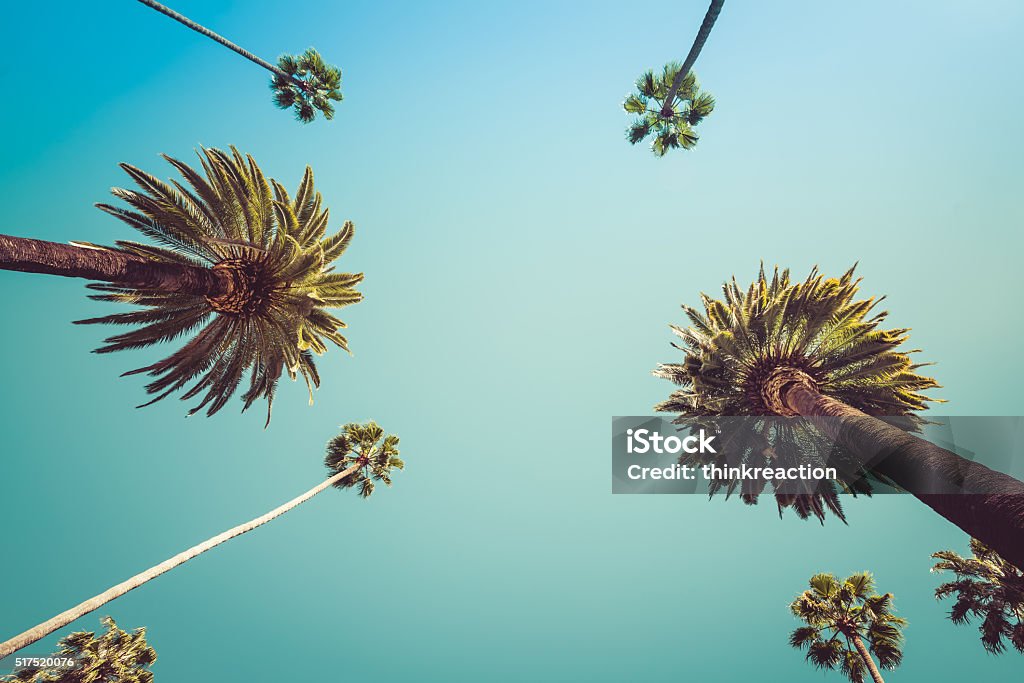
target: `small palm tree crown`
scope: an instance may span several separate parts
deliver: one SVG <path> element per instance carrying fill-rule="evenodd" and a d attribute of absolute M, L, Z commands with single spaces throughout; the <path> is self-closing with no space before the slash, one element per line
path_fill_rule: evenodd
<path fill-rule="evenodd" d="M 317 110 L 328 120 L 333 119 L 335 111 L 332 102 L 341 101 L 343 97 L 340 90 L 342 73 L 340 68 L 327 64 L 315 49 L 309 48 L 299 56 L 287 55 L 280 56 L 277 67 L 287 75 L 275 74 L 271 83 L 275 104 L 282 109 L 294 108 L 296 117 L 299 121 L 308 123 L 314 120 Z"/>
<path fill-rule="evenodd" d="M 338 488 L 346 489 L 358 486 L 360 497 L 369 497 L 374 490 L 376 480 L 390 487 L 392 483 L 391 474 L 394 469 L 404 470 L 404 463 L 399 457 L 399 437 L 391 434 L 385 436 L 383 429 L 376 423 L 371 421 L 365 424 L 350 423 L 343 426 L 342 433 L 334 438 L 328 443 L 325 463 L 331 477 L 358 464 L 359 468 L 333 485 Z"/>
<path fill-rule="evenodd" d="M 364 275 L 333 272 L 333 263 L 345 252 L 355 228 L 347 221 L 336 234 L 326 235 L 329 218 L 308 166 L 294 198 L 275 180 L 267 179 L 254 160 L 231 147 L 231 155 L 216 149 L 203 149 L 200 159 L 205 176 L 181 161 L 164 156 L 186 179 L 188 187 L 176 181 L 169 184 L 128 164 L 121 165 L 142 190 L 113 189 L 113 194 L 130 205 L 130 209 L 104 204 L 97 205 L 161 245 L 119 241 L 111 248 L 151 262 L 212 268 L 232 284 L 228 294 L 216 297 L 139 289 L 109 284 L 92 284 L 88 287 L 103 292 L 92 299 L 139 305 L 144 309 L 77 322 L 142 326 L 132 331 L 110 337 L 97 353 L 143 348 L 192 334 L 191 339 L 165 359 L 124 374 L 146 373 L 155 378 L 146 388 L 154 403 L 192 383 L 180 398 L 202 397 L 189 416 L 207 407 L 207 416 L 218 412 L 236 390 L 247 370 L 250 374 L 243 411 L 259 399 L 267 399 L 267 423 L 279 378 L 285 371 L 293 381 L 301 374 L 311 392 L 321 381 L 312 355 L 325 353 L 328 341 L 348 351 L 347 339 L 338 331 L 346 325 L 325 310 L 359 302 L 363 296 L 354 289 Z"/>
<path fill-rule="evenodd" d="M 146 628 L 137 629 L 130 633 L 119 628 L 113 619 L 105 617 L 100 620 L 107 631 L 98 638 L 94 632 L 74 632 L 58 642 L 59 649 L 52 658 L 73 658 L 78 661 L 73 667 L 26 667 L 0 680 L 12 683 L 101 683 L 108 682 L 129 683 L 152 683 L 154 676 L 150 668 L 157 658 L 155 650 L 146 643 Z"/>
<path fill-rule="evenodd" d="M 700 90 L 696 77 L 692 71 L 685 75 L 675 96 L 668 100 L 672 84 L 682 65 L 673 62 L 666 65 L 660 74 L 648 69 L 636 82 L 636 92 L 629 95 L 622 104 L 625 111 L 638 116 L 627 130 L 627 138 L 633 144 L 637 144 L 653 133 L 651 148 L 656 156 L 662 157 L 671 149 L 692 149 L 699 139 L 693 128 L 714 110 L 715 100 L 710 94 Z"/>
<path fill-rule="evenodd" d="M 874 592 L 874 582 L 870 573 L 862 572 L 851 576 L 841 582 L 830 574 L 817 574 L 809 580 L 810 589 L 798 596 L 790 606 L 791 612 L 807 624 L 794 630 L 788 640 L 793 647 L 807 651 L 806 659 L 820 669 L 840 670 L 854 683 L 862 683 L 868 666 L 855 645 L 858 639 L 877 660 L 883 669 L 895 669 L 902 660 L 903 628 L 907 622 L 893 613 L 893 596 L 889 594 L 879 595 Z"/>
<path fill-rule="evenodd" d="M 983 647 L 991 653 L 998 654 L 1005 650 L 1004 638 L 1019 652 L 1024 653 L 1024 573 L 978 540 L 970 539 L 971 558 L 965 558 L 952 551 L 935 552 L 932 557 L 939 560 L 931 571 L 947 571 L 955 573 L 955 580 L 940 585 L 935 592 L 937 599 L 956 597 L 949 615 L 954 624 L 967 624 L 974 618 L 980 619 L 979 630 Z"/>
<path fill-rule="evenodd" d="M 774 417 L 791 413 L 765 398 L 774 372 L 791 368 L 808 374 L 820 392 L 868 414 L 883 417 L 914 430 L 924 421 L 914 413 L 925 408 L 930 399 L 920 392 L 938 386 L 934 379 L 917 373 L 925 364 L 911 362 L 912 351 L 901 348 L 908 338 L 909 329 L 882 329 L 887 312 L 873 312 L 881 298 L 857 299 L 860 279 L 854 279 L 854 267 L 838 278 L 825 278 L 815 267 L 803 282 L 791 282 L 789 271 L 776 268 L 769 278 L 762 267 L 756 280 L 744 290 L 734 279 L 724 285 L 721 300 L 701 293 L 702 309 L 683 305 L 689 326 L 669 325 L 680 341 L 671 345 L 683 353 L 683 362 L 660 364 L 653 373 L 681 387 L 654 408 L 658 411 L 676 413 L 679 425 L 700 417 L 749 416 Z M 776 429 L 780 420 L 764 420 L 772 429 L 770 451 L 756 449 L 743 457 L 764 458 L 764 453 L 789 454 L 823 449 L 807 447 L 822 437 L 798 422 L 792 429 Z M 780 508 L 792 506 L 802 519 L 812 514 L 822 520 L 826 508 L 843 517 L 831 482 L 826 482 L 814 495 L 776 495 Z M 870 493 L 864 468 L 855 466 L 838 480 L 844 491 Z M 857 464 L 858 458 L 830 442 L 823 451 L 838 461 Z M 744 496 L 747 503 L 757 502 L 755 491 Z"/>

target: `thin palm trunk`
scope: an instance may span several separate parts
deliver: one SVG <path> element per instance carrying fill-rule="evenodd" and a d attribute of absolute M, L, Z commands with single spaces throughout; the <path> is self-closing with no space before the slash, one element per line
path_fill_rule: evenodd
<path fill-rule="evenodd" d="M 665 107 L 666 113 L 670 113 L 672 103 L 684 79 L 694 65 L 719 15 L 724 4 L 724 0 L 712 0 L 697 35 L 683 64 L 673 80 L 669 93 L 665 100 Z"/>
<path fill-rule="evenodd" d="M 265 524 L 303 503 L 359 469 L 361 465 L 357 463 L 327 479 L 303 494 L 261 516 L 226 531 L 184 551 L 153 567 L 128 579 L 15 637 L 0 644 L 0 660 L 18 650 L 29 645 L 111 601 L 207 551 L 231 539 Z"/>
<path fill-rule="evenodd" d="M 859 635 L 854 634 L 851 639 L 862 659 L 871 676 L 875 683 L 885 683 L 878 669 Z"/>
<path fill-rule="evenodd" d="M 291 81 L 302 88 L 306 88 L 304 82 L 288 74 L 279 68 L 260 58 L 223 37 L 162 4 L 151 0 L 138 0 L 143 4 L 175 20 L 193 30 L 215 41 L 260 66 Z"/>
<path fill-rule="evenodd" d="M 227 273 L 219 273 L 214 269 L 182 264 L 156 263 L 124 253 L 31 239 L 0 235 L 0 269 L 81 278 L 118 284 L 140 289 L 146 289 L 202 295 L 212 297 L 225 295 L 232 286 Z"/>
<path fill-rule="evenodd" d="M 1024 482 L 953 453 L 819 392 L 809 377 L 797 370 L 779 373 L 765 396 L 770 402 L 773 391 L 790 413 L 813 419 L 822 430 L 859 457 L 862 463 L 902 487 L 969 535 L 980 540 L 1019 568 L 1024 568 Z"/>

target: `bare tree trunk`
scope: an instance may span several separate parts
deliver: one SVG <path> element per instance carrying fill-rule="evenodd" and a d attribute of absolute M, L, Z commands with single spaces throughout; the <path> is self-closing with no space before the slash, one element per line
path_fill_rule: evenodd
<path fill-rule="evenodd" d="M 304 82 L 288 74 L 276 66 L 269 63 L 214 32 L 160 3 L 153 0 L 138 0 L 143 4 L 175 20 L 193 30 L 228 48 L 247 59 L 269 71 L 289 80 L 305 90 L 307 86 Z"/>
<path fill-rule="evenodd" d="M 310 499 L 335 483 L 358 470 L 361 465 L 357 463 L 331 477 L 303 494 L 259 517 L 228 530 L 110 588 L 104 592 L 69 609 L 25 632 L 0 644 L 0 660 L 20 649 L 29 645 L 111 601 L 205 552 L 237 536 L 241 535 L 267 523 Z"/>
<path fill-rule="evenodd" d="M 859 635 L 854 634 L 851 639 L 864 662 L 875 683 L 885 683 L 878 669 Z"/>
<path fill-rule="evenodd" d="M 704 45 L 717 19 L 725 0 L 712 0 L 693 44 L 681 68 L 675 77 L 665 101 L 665 109 L 671 110 L 671 105 L 685 77 L 692 68 Z"/>
<path fill-rule="evenodd" d="M 797 370 L 779 372 L 774 389 L 784 408 L 782 414 L 795 414 L 814 420 L 820 429 L 857 456 L 861 463 L 896 483 L 971 536 L 980 540 L 1018 568 L 1024 568 L 1024 483 L 1006 474 L 969 460 L 819 392 L 808 376 Z M 768 405 L 774 405 L 768 395 Z"/>
<path fill-rule="evenodd" d="M 0 235 L 0 269 L 81 278 L 118 284 L 136 288 L 192 294 L 214 297 L 226 294 L 231 286 L 230 278 L 212 269 L 180 264 L 158 263 L 118 252 L 31 239 Z"/>

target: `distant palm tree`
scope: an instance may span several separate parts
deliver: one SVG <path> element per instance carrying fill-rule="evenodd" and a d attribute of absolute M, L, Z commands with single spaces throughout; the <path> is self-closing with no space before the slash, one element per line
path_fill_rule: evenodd
<path fill-rule="evenodd" d="M 141 628 L 129 633 L 119 628 L 114 620 L 109 617 L 102 617 L 101 622 L 107 631 L 98 638 L 94 632 L 75 632 L 61 639 L 58 644 L 59 650 L 48 657 L 42 658 L 60 661 L 67 659 L 74 660 L 72 666 L 58 665 L 21 667 L 14 673 L 0 678 L 4 683 L 153 683 L 154 676 L 150 668 L 157 658 L 156 651 L 146 643 L 146 628 Z"/>
<path fill-rule="evenodd" d="M 375 480 L 390 486 L 392 469 L 404 469 L 404 462 L 399 458 L 398 437 L 394 435 L 385 435 L 380 426 L 371 421 L 363 425 L 353 423 L 344 425 L 341 433 L 328 443 L 325 464 L 329 471 L 329 477 L 308 491 L 263 515 L 225 531 L 158 564 L 61 613 L 31 629 L 0 644 L 0 659 L 31 644 L 109 602 L 229 540 L 253 530 L 290 511 L 330 487 L 343 489 L 358 487 L 360 495 L 365 498 L 373 492 Z"/>
<path fill-rule="evenodd" d="M 283 55 L 276 67 L 190 19 L 154 0 L 138 0 L 143 4 L 154 9 L 228 48 L 272 73 L 273 77 L 271 86 L 275 94 L 275 102 L 279 107 L 286 109 L 294 106 L 297 119 L 307 123 L 315 119 L 315 111 L 319 110 L 328 120 L 333 118 L 335 112 L 332 102 L 342 100 L 341 87 L 341 70 L 325 63 L 315 49 L 309 48 L 300 56 Z"/>
<path fill-rule="evenodd" d="M 936 387 L 935 379 L 917 373 L 920 368 L 900 346 L 907 340 L 909 329 L 879 329 L 887 312 L 870 314 L 880 299 L 855 299 L 860 279 L 854 280 L 852 268 L 839 278 L 825 278 L 814 269 L 803 283 L 790 283 L 789 272 L 777 270 L 769 280 L 762 269 L 757 280 L 744 290 L 734 280 L 723 287 L 724 301 L 702 294 L 703 311 L 683 305 L 690 327 L 670 326 L 682 341 L 683 363 L 661 364 L 654 373 L 682 387 L 654 409 L 678 414 L 676 423 L 707 416 L 801 416 L 836 443 L 845 455 L 884 481 L 906 489 L 964 531 L 981 540 L 1019 567 L 1024 567 L 1024 483 L 934 445 L 886 421 L 898 420 L 910 430 L 924 422 L 917 414 L 930 400 L 920 392 Z M 814 510 L 821 517 L 820 504 Z"/>
<path fill-rule="evenodd" d="M 935 591 L 936 598 L 942 599 L 952 596 L 957 597 L 950 612 L 950 620 L 956 624 L 968 624 L 973 617 L 980 619 L 979 629 L 983 646 L 989 653 L 998 654 L 1005 650 L 1004 637 L 1017 650 L 1024 654 L 1024 573 L 978 540 L 971 538 L 970 547 L 973 556 L 969 558 L 962 557 L 952 550 L 933 553 L 932 557 L 939 560 L 931 571 L 951 571 L 957 579 L 940 585 Z"/>
<path fill-rule="evenodd" d="M 697 137 L 692 128 L 713 111 L 715 101 L 711 95 L 700 91 L 696 78 L 691 70 L 707 39 L 724 5 L 724 0 L 712 0 L 696 37 L 682 65 L 673 62 L 665 66 L 660 76 L 649 70 L 636 81 L 637 93 L 629 95 L 623 103 L 624 110 L 640 117 L 628 128 L 627 137 L 632 144 L 636 144 L 654 132 L 655 137 L 652 143 L 652 151 L 658 156 L 662 156 L 670 149 L 690 149 L 697 143 Z"/>
<path fill-rule="evenodd" d="M 790 644 L 795 648 L 807 651 L 806 659 L 818 668 L 834 670 L 838 667 L 853 683 L 862 683 L 866 670 L 876 683 L 885 683 L 871 655 L 877 657 L 881 668 L 894 670 L 902 661 L 902 629 L 907 623 L 892 613 L 893 594 L 878 595 L 874 591 L 874 582 L 869 572 L 852 575 L 840 583 L 832 574 L 816 574 L 809 581 L 810 588 L 795 599 L 790 607 L 792 613 L 808 625 L 794 630 L 790 637 Z"/>
<path fill-rule="evenodd" d="M 142 327 L 110 338 L 98 353 L 142 348 L 194 333 L 191 339 L 168 358 L 125 374 L 146 373 L 156 378 L 146 388 L 154 403 L 193 382 L 181 397 L 186 400 L 206 393 L 189 414 L 207 407 L 208 416 L 217 412 L 237 389 L 246 371 L 251 371 L 243 411 L 263 397 L 268 401 L 267 423 L 279 377 L 286 371 L 293 380 L 301 373 L 311 391 L 320 381 L 312 353 L 324 354 L 327 340 L 348 351 L 346 338 L 338 331 L 346 325 L 324 310 L 359 302 L 363 296 L 354 289 L 364 275 L 330 272 L 351 241 L 355 227 L 347 221 L 335 235 L 325 237 L 329 216 L 308 168 L 293 200 L 279 182 L 267 179 L 253 159 L 232 148 L 231 153 L 205 148 L 199 158 L 206 177 L 181 161 L 164 156 L 188 182 L 167 184 L 133 166 L 121 164 L 142 191 L 114 188 L 113 194 L 130 205 L 128 209 L 101 203 L 98 207 L 120 219 L 162 246 L 120 240 L 114 248 L 82 243 L 68 245 L 0 235 L 0 269 L 84 278 L 111 283 L 88 285 L 101 293 L 91 298 L 143 306 L 141 310 L 78 321 Z"/>

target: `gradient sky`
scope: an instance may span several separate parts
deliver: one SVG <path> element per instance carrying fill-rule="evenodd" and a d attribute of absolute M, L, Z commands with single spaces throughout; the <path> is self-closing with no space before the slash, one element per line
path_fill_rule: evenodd
<path fill-rule="evenodd" d="M 649 370 L 674 358 L 667 323 L 730 275 L 753 277 L 759 262 L 837 273 L 859 260 L 866 295 L 887 294 L 892 324 L 909 327 L 942 384 L 948 415 L 1021 415 L 1024 356 L 1008 352 L 1024 334 L 1021 292 L 1022 50 L 1024 7 L 1019 2 L 728 2 L 696 67 L 718 102 L 695 151 L 659 159 L 624 142 L 621 102 L 642 70 L 684 56 L 706 8 L 704 0 L 648 8 L 621 2 L 302 3 L 176 0 L 173 7 L 267 58 L 313 45 L 344 69 L 344 98 L 335 121 L 302 126 L 270 104 L 267 73 L 134 1 L 98 3 L 20 3 L 6 10 L 2 165 L 3 232 L 57 241 L 132 238 L 127 227 L 91 206 L 127 180 L 118 161 L 171 177 L 158 152 L 187 158 L 197 145 L 238 146 L 291 188 L 310 163 L 335 223 L 350 217 L 358 230 L 342 266 L 366 272 L 366 302 L 342 311 L 354 357 L 333 350 L 321 363 L 324 385 L 310 409 L 302 385 L 282 386 L 269 431 L 257 410 L 239 416 L 237 400 L 212 419 L 182 417 L 187 406 L 172 399 L 138 412 L 144 379 L 116 377 L 167 351 L 91 356 L 108 331 L 69 323 L 113 309 L 87 299 L 81 281 L 0 272 L 3 462 L 0 503 L 5 554 L 0 566 L 0 635 L 8 637 L 207 537 L 267 510 L 322 480 L 322 446 L 344 422 L 373 418 L 400 436 L 408 470 L 368 501 L 332 490 L 263 529 L 227 544 L 72 625 L 91 631 L 105 613 L 126 627 L 146 626 L 159 655 L 156 680 L 524 681 L 843 680 L 814 670 L 785 641 L 795 623 L 785 608 L 812 573 L 871 570 L 909 622 L 905 663 L 891 681 L 1004 680 L 1020 677 L 1024 657 L 985 655 L 973 628 L 952 626 L 932 596 L 931 551 L 966 548 L 966 536 L 908 496 L 846 501 L 850 525 L 779 519 L 771 502 L 755 507 L 692 496 L 611 496 L 608 469 L 610 416 L 646 413 L 671 390 Z M 56 635 L 27 651 L 49 653 Z"/>

